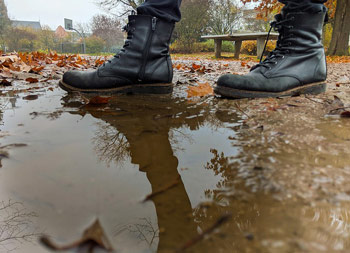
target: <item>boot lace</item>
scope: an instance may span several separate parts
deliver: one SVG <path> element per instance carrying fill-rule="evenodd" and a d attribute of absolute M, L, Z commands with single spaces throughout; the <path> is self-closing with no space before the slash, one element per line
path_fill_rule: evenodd
<path fill-rule="evenodd" d="M 133 38 L 133 33 L 135 32 L 136 28 L 131 25 L 137 21 L 135 19 L 131 19 L 121 30 L 127 33 L 127 38 L 124 44 L 122 49 L 111 59 L 104 63 L 103 65 L 104 67 L 107 62 L 110 63 L 111 63 L 113 59 L 119 59 L 121 54 L 126 52 L 126 48 L 130 46 L 131 41 Z M 132 10 L 131 15 L 135 15 L 137 14 L 133 11 Z"/>
<path fill-rule="evenodd" d="M 286 54 L 290 54 L 290 46 L 293 44 L 287 40 L 293 37 L 293 33 L 286 31 L 295 28 L 292 26 L 284 24 L 295 19 L 294 15 L 287 19 L 283 18 L 283 14 L 279 14 L 275 16 L 275 21 L 270 23 L 270 27 L 265 43 L 262 55 L 261 56 L 259 64 L 255 65 L 251 70 L 253 70 L 259 67 L 263 67 L 271 69 L 271 64 L 278 64 L 277 60 L 279 57 L 284 58 Z M 324 5 L 320 4 L 316 5 L 310 5 L 310 3 L 305 3 L 293 1 L 284 0 L 279 1 L 286 5 L 282 10 L 282 13 L 289 13 L 301 11 L 306 12 L 311 12 L 327 11 L 327 9 Z M 272 29 L 275 31 L 280 33 L 275 49 L 262 61 Z M 328 22 L 328 14 L 326 14 L 325 22 Z"/>
<path fill-rule="evenodd" d="M 292 15 L 289 19 L 282 19 L 281 13 L 276 16 L 276 21 L 274 21 L 270 23 L 270 27 L 266 40 L 261 58 L 259 64 L 255 65 L 251 70 L 253 70 L 261 66 L 266 68 L 271 69 L 270 63 L 271 64 L 277 64 L 277 58 L 284 58 L 285 54 L 289 54 L 290 52 L 290 47 L 292 44 L 288 39 L 292 38 L 294 34 L 285 32 L 288 29 L 292 29 L 295 27 L 288 25 L 284 24 L 295 19 Z M 269 39 L 272 29 L 273 29 L 281 34 L 280 35 L 277 42 L 276 47 L 266 58 L 263 62 L 262 60 L 263 56 L 266 50 L 267 43 Z M 284 35 L 287 34 L 289 35 Z"/>

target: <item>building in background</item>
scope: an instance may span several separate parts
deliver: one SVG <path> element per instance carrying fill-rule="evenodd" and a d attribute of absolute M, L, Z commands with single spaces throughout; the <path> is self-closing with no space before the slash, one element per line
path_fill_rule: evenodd
<path fill-rule="evenodd" d="M 25 21 L 15 20 L 11 20 L 11 23 L 12 27 L 17 28 L 30 28 L 36 30 L 42 30 L 42 25 L 41 27 L 40 21 Z"/>

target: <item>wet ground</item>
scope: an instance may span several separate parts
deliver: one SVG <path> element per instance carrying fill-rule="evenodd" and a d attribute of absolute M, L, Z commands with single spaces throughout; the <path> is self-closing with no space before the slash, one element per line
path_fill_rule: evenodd
<path fill-rule="evenodd" d="M 330 67 L 329 91 L 322 95 L 279 99 L 229 100 L 209 96 L 189 99 L 186 92 L 188 86 L 196 82 L 213 82 L 221 72 L 244 72 L 248 69 L 235 62 L 208 62 L 206 68 L 213 70 L 196 73 L 178 68 L 175 78 L 176 87 L 173 94 L 158 96 L 122 95 L 110 98 L 108 104 L 92 105 L 87 103 L 89 98 L 80 94 L 68 94 L 57 87 L 57 81 L 27 85 L 19 82 L 1 91 L 0 161 L 0 252 L 49 252 L 48 248 L 38 241 L 44 235 L 60 246 L 69 244 L 81 238 L 84 230 L 98 219 L 115 252 L 350 252 L 350 187 L 348 183 L 350 175 L 350 119 L 345 116 L 350 100 L 350 88 L 348 82 L 339 83 L 343 74 L 350 72 L 350 64 L 340 67 L 335 64 Z M 66 252 L 87 252 L 85 245 Z M 177 60 L 177 64 L 192 65 L 190 60 Z M 101 248 L 93 252 L 104 252 Z"/>

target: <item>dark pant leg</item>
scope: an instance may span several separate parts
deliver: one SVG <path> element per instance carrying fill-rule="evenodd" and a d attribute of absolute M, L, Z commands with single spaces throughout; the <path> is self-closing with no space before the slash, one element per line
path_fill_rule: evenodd
<path fill-rule="evenodd" d="M 325 11 L 327 10 L 325 6 L 323 4 L 328 1 L 326 0 L 277 0 L 280 2 L 284 4 L 285 4 L 284 10 L 294 11 L 298 11 L 313 12 Z"/>
<path fill-rule="evenodd" d="M 181 17 L 180 7 L 182 0 L 146 0 L 143 4 L 138 7 L 137 10 L 138 14 L 155 16 L 155 17 L 171 22 L 176 22 L 180 21 Z"/>

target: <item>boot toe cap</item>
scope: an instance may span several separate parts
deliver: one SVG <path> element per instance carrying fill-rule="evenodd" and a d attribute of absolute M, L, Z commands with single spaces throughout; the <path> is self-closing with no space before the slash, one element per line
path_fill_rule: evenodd
<path fill-rule="evenodd" d="M 83 89 L 85 88 L 89 88 L 90 84 L 90 83 L 93 79 L 94 73 L 93 71 L 79 71 L 72 70 L 65 72 L 62 79 L 63 83 L 72 87 Z"/>
<path fill-rule="evenodd" d="M 228 74 L 221 76 L 218 80 L 217 85 L 220 87 L 225 87 L 235 89 L 249 89 L 253 87 L 253 82 L 251 82 L 250 78 L 247 78 L 247 76 L 243 76 L 230 74 Z"/>
<path fill-rule="evenodd" d="M 80 84 L 82 83 L 82 79 L 80 73 L 77 71 L 72 71 L 72 70 L 64 73 L 62 80 L 65 84 L 70 85 L 70 86 L 80 88 Z"/>
<path fill-rule="evenodd" d="M 217 85 L 219 87 L 223 87 L 233 89 L 249 91 L 274 92 L 281 92 L 297 87 L 301 85 L 300 81 L 294 77 L 289 77 L 287 76 L 283 77 L 267 78 L 260 74 L 255 74 L 251 73 L 243 76 L 237 75 L 229 74 L 221 76 L 218 80 Z"/>

